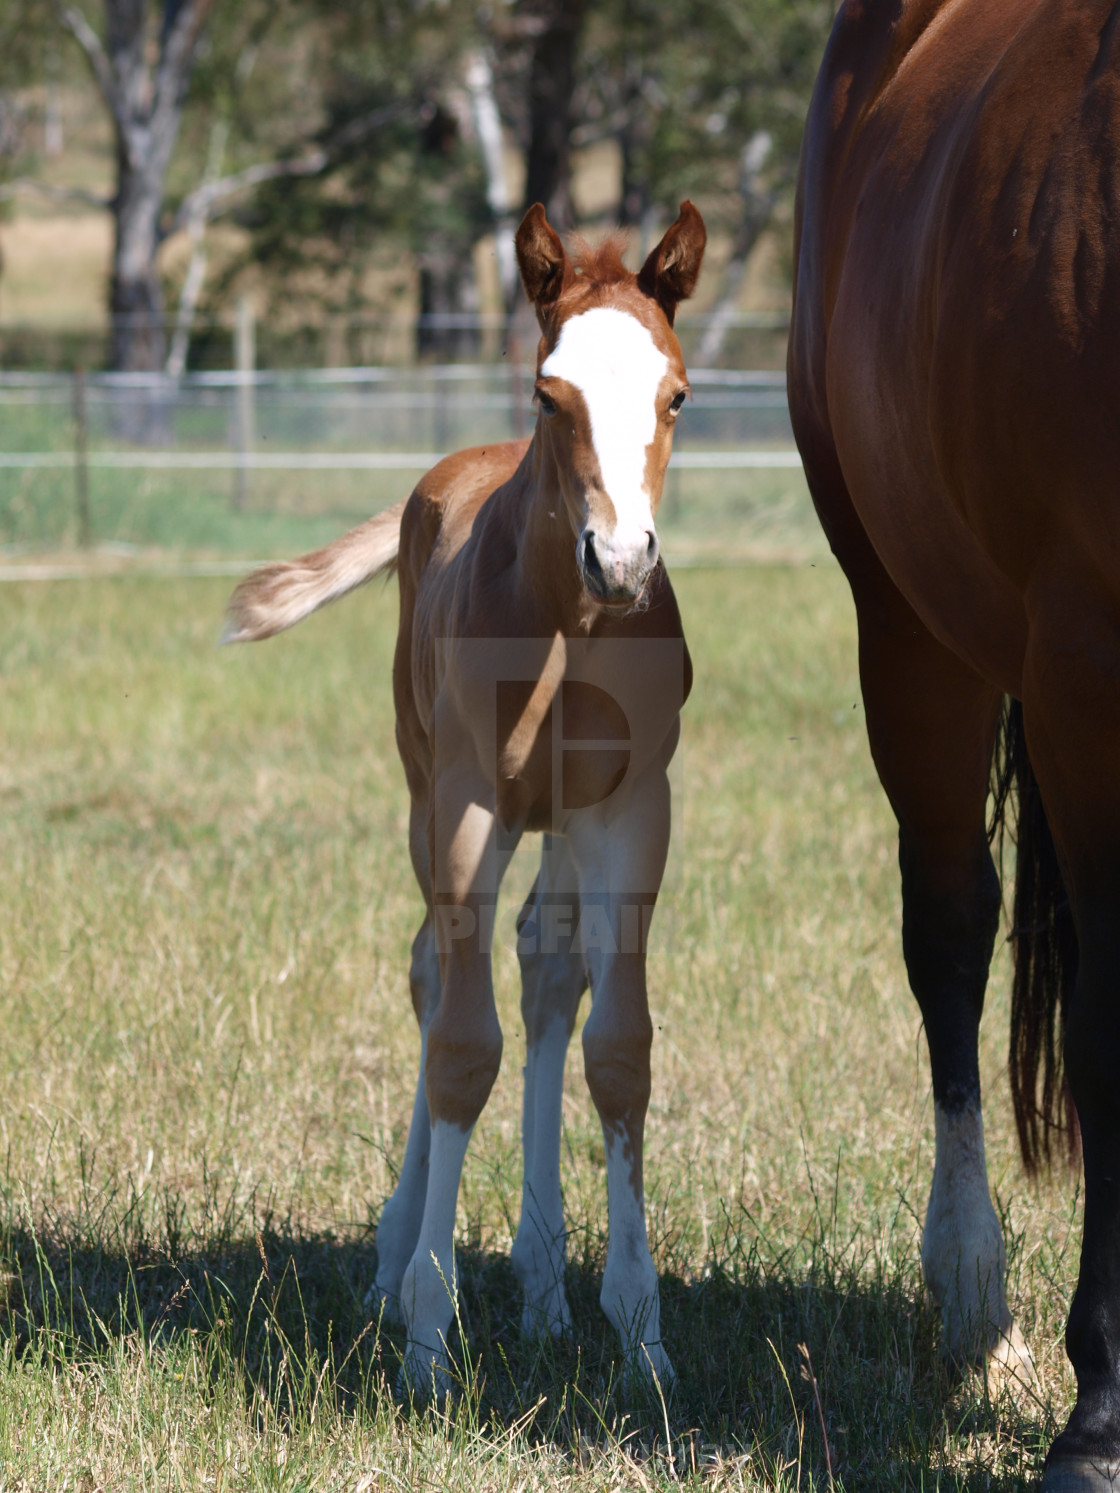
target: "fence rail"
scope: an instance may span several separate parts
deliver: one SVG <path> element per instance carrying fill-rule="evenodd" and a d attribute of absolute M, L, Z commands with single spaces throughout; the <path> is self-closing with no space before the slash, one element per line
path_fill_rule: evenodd
<path fill-rule="evenodd" d="M 487 363 L 303 370 L 215 370 L 179 376 L 96 373 L 0 372 L 0 546 L 121 541 L 215 551 L 289 545 L 364 516 L 402 492 L 396 474 L 418 474 L 454 449 L 524 437 L 533 426 L 532 380 L 527 369 Z M 719 528 L 741 535 L 743 505 L 787 500 L 801 463 L 792 440 L 784 374 L 762 370 L 698 369 L 691 374 L 692 398 L 677 427 L 666 502 L 671 520 L 695 529 L 706 512 L 712 545 L 719 547 Z M 782 487 L 757 488 L 769 471 Z"/>

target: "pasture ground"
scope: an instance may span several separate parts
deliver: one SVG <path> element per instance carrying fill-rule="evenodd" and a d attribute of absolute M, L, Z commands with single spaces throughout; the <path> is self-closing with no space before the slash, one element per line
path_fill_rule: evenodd
<path fill-rule="evenodd" d="M 676 578 L 698 675 L 686 716 L 674 856 L 650 974 L 657 1035 L 647 1168 L 650 1225 L 678 1385 L 664 1401 L 621 1380 L 613 1337 L 596 1304 L 606 1217 L 602 1145 L 574 1045 L 563 1114 L 575 1340 L 544 1349 L 522 1342 L 508 1250 L 519 1207 L 520 1026 L 511 921 L 533 867 L 523 851 L 512 869 L 495 965 L 507 1053 L 469 1155 L 459 1211 L 463 1392 L 446 1415 L 400 1408 L 390 1392 L 402 1338 L 369 1318 L 374 1226 L 402 1155 L 417 1054 L 405 972 L 418 906 L 405 851 L 405 794 L 395 754 L 389 685 L 396 587 L 373 586 L 267 646 L 216 649 L 227 581 L 124 578 L 0 586 L 0 1488 L 16 1490 L 480 1489 L 823 1489 L 831 1479 L 803 1343 L 815 1371 L 835 1485 L 855 1493 L 1028 1488 L 1072 1400 L 1061 1335 L 1077 1262 L 1081 1209 L 1073 1176 L 1028 1188 L 1016 1159 L 1005 1076 L 1008 959 L 998 954 L 983 1043 L 991 1174 L 1007 1230 L 1013 1304 L 1042 1371 L 1037 1396 L 953 1378 L 938 1357 L 939 1325 L 919 1282 L 918 1243 L 933 1160 L 928 1060 L 901 962 L 893 824 L 868 758 L 856 680 L 853 614 L 841 574 L 824 559 L 814 566 L 682 571 Z"/>

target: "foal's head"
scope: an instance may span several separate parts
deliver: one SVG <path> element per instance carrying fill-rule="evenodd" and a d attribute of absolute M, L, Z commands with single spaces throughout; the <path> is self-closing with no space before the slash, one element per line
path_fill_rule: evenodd
<path fill-rule="evenodd" d="M 614 239 L 578 257 L 574 266 L 539 203 L 529 210 L 517 231 L 516 244 L 522 279 L 542 329 L 537 368 L 538 436 L 552 455 L 576 541 L 576 562 L 588 593 L 600 603 L 628 605 L 638 597 L 659 556 L 654 520 L 669 459 L 675 418 L 689 392 L 680 346 L 672 328 L 678 302 L 693 293 L 707 234 L 698 210 L 688 201 L 636 276 L 624 267 Z"/>

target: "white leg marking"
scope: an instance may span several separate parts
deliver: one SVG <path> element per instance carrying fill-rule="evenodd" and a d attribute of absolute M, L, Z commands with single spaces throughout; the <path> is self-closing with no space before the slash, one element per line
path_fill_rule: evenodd
<path fill-rule="evenodd" d="M 653 1372 L 664 1387 L 675 1379 L 674 1370 L 661 1341 L 658 1275 L 649 1249 L 644 1212 L 644 1196 L 632 1184 L 630 1147 L 623 1136 L 604 1127 L 608 1194 L 609 1243 L 600 1300 L 604 1312 L 619 1333 L 630 1367 L 648 1376 Z"/>
<path fill-rule="evenodd" d="M 524 1076 L 523 1127 L 524 1175 L 521 1216 L 510 1259 L 525 1292 L 522 1327 L 525 1333 L 546 1332 L 559 1336 L 570 1327 L 570 1312 L 564 1288 L 566 1237 L 560 1176 L 561 1106 L 564 1069 L 570 1037 L 570 1023 L 566 1009 L 554 1015 L 537 1043 L 528 1048 Z"/>
<path fill-rule="evenodd" d="M 404 1159 L 396 1188 L 384 1206 L 377 1226 L 376 1241 L 378 1263 L 373 1296 L 379 1302 L 385 1319 L 391 1321 L 400 1321 L 400 1288 L 406 1267 L 414 1252 L 422 1221 L 427 1190 L 430 1143 L 430 1122 L 425 1086 L 425 1068 L 427 1037 L 426 1031 L 421 1034 L 420 1069 Z"/>
<path fill-rule="evenodd" d="M 450 1389 L 450 1361 L 446 1345 L 457 1303 L 454 1244 L 455 1215 L 462 1167 L 471 1133 L 447 1121 L 438 1119 L 432 1127 L 427 1194 L 416 1250 L 405 1271 L 400 1294 L 402 1311 L 409 1335 L 402 1376 L 417 1394 L 435 1393 L 438 1397 Z"/>
<path fill-rule="evenodd" d="M 1006 1257 L 1000 1224 L 989 1196 L 982 1119 L 978 1106 L 950 1113 L 935 1105 L 936 1154 L 933 1180 L 923 1235 L 922 1260 L 925 1279 L 942 1310 L 947 1353 L 956 1362 L 977 1362 L 988 1356 L 1027 1384 L 1034 1380 L 1033 1359 L 1007 1305 L 1005 1291 Z"/>
<path fill-rule="evenodd" d="M 387 1320 L 399 1320 L 399 1294 L 404 1271 L 415 1249 L 423 1215 L 427 1187 L 430 1127 L 425 1085 L 427 1028 L 440 997 L 440 969 L 431 925 L 426 923 L 414 943 L 410 978 L 416 993 L 421 1013 L 419 1074 L 403 1163 L 396 1188 L 382 1210 L 376 1237 L 378 1264 L 374 1286 L 367 1299 L 369 1305 L 377 1301 Z"/>

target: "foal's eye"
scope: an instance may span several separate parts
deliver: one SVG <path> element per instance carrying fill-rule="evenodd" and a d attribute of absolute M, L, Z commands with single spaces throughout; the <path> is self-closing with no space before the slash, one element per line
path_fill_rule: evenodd
<path fill-rule="evenodd" d="M 555 401 L 549 395 L 538 389 L 535 393 L 536 400 L 542 412 L 549 417 L 554 416 L 557 412 L 558 407 Z"/>
<path fill-rule="evenodd" d="M 688 396 L 689 392 L 687 388 L 679 391 L 670 402 L 669 409 L 674 414 L 679 412 Z"/>

